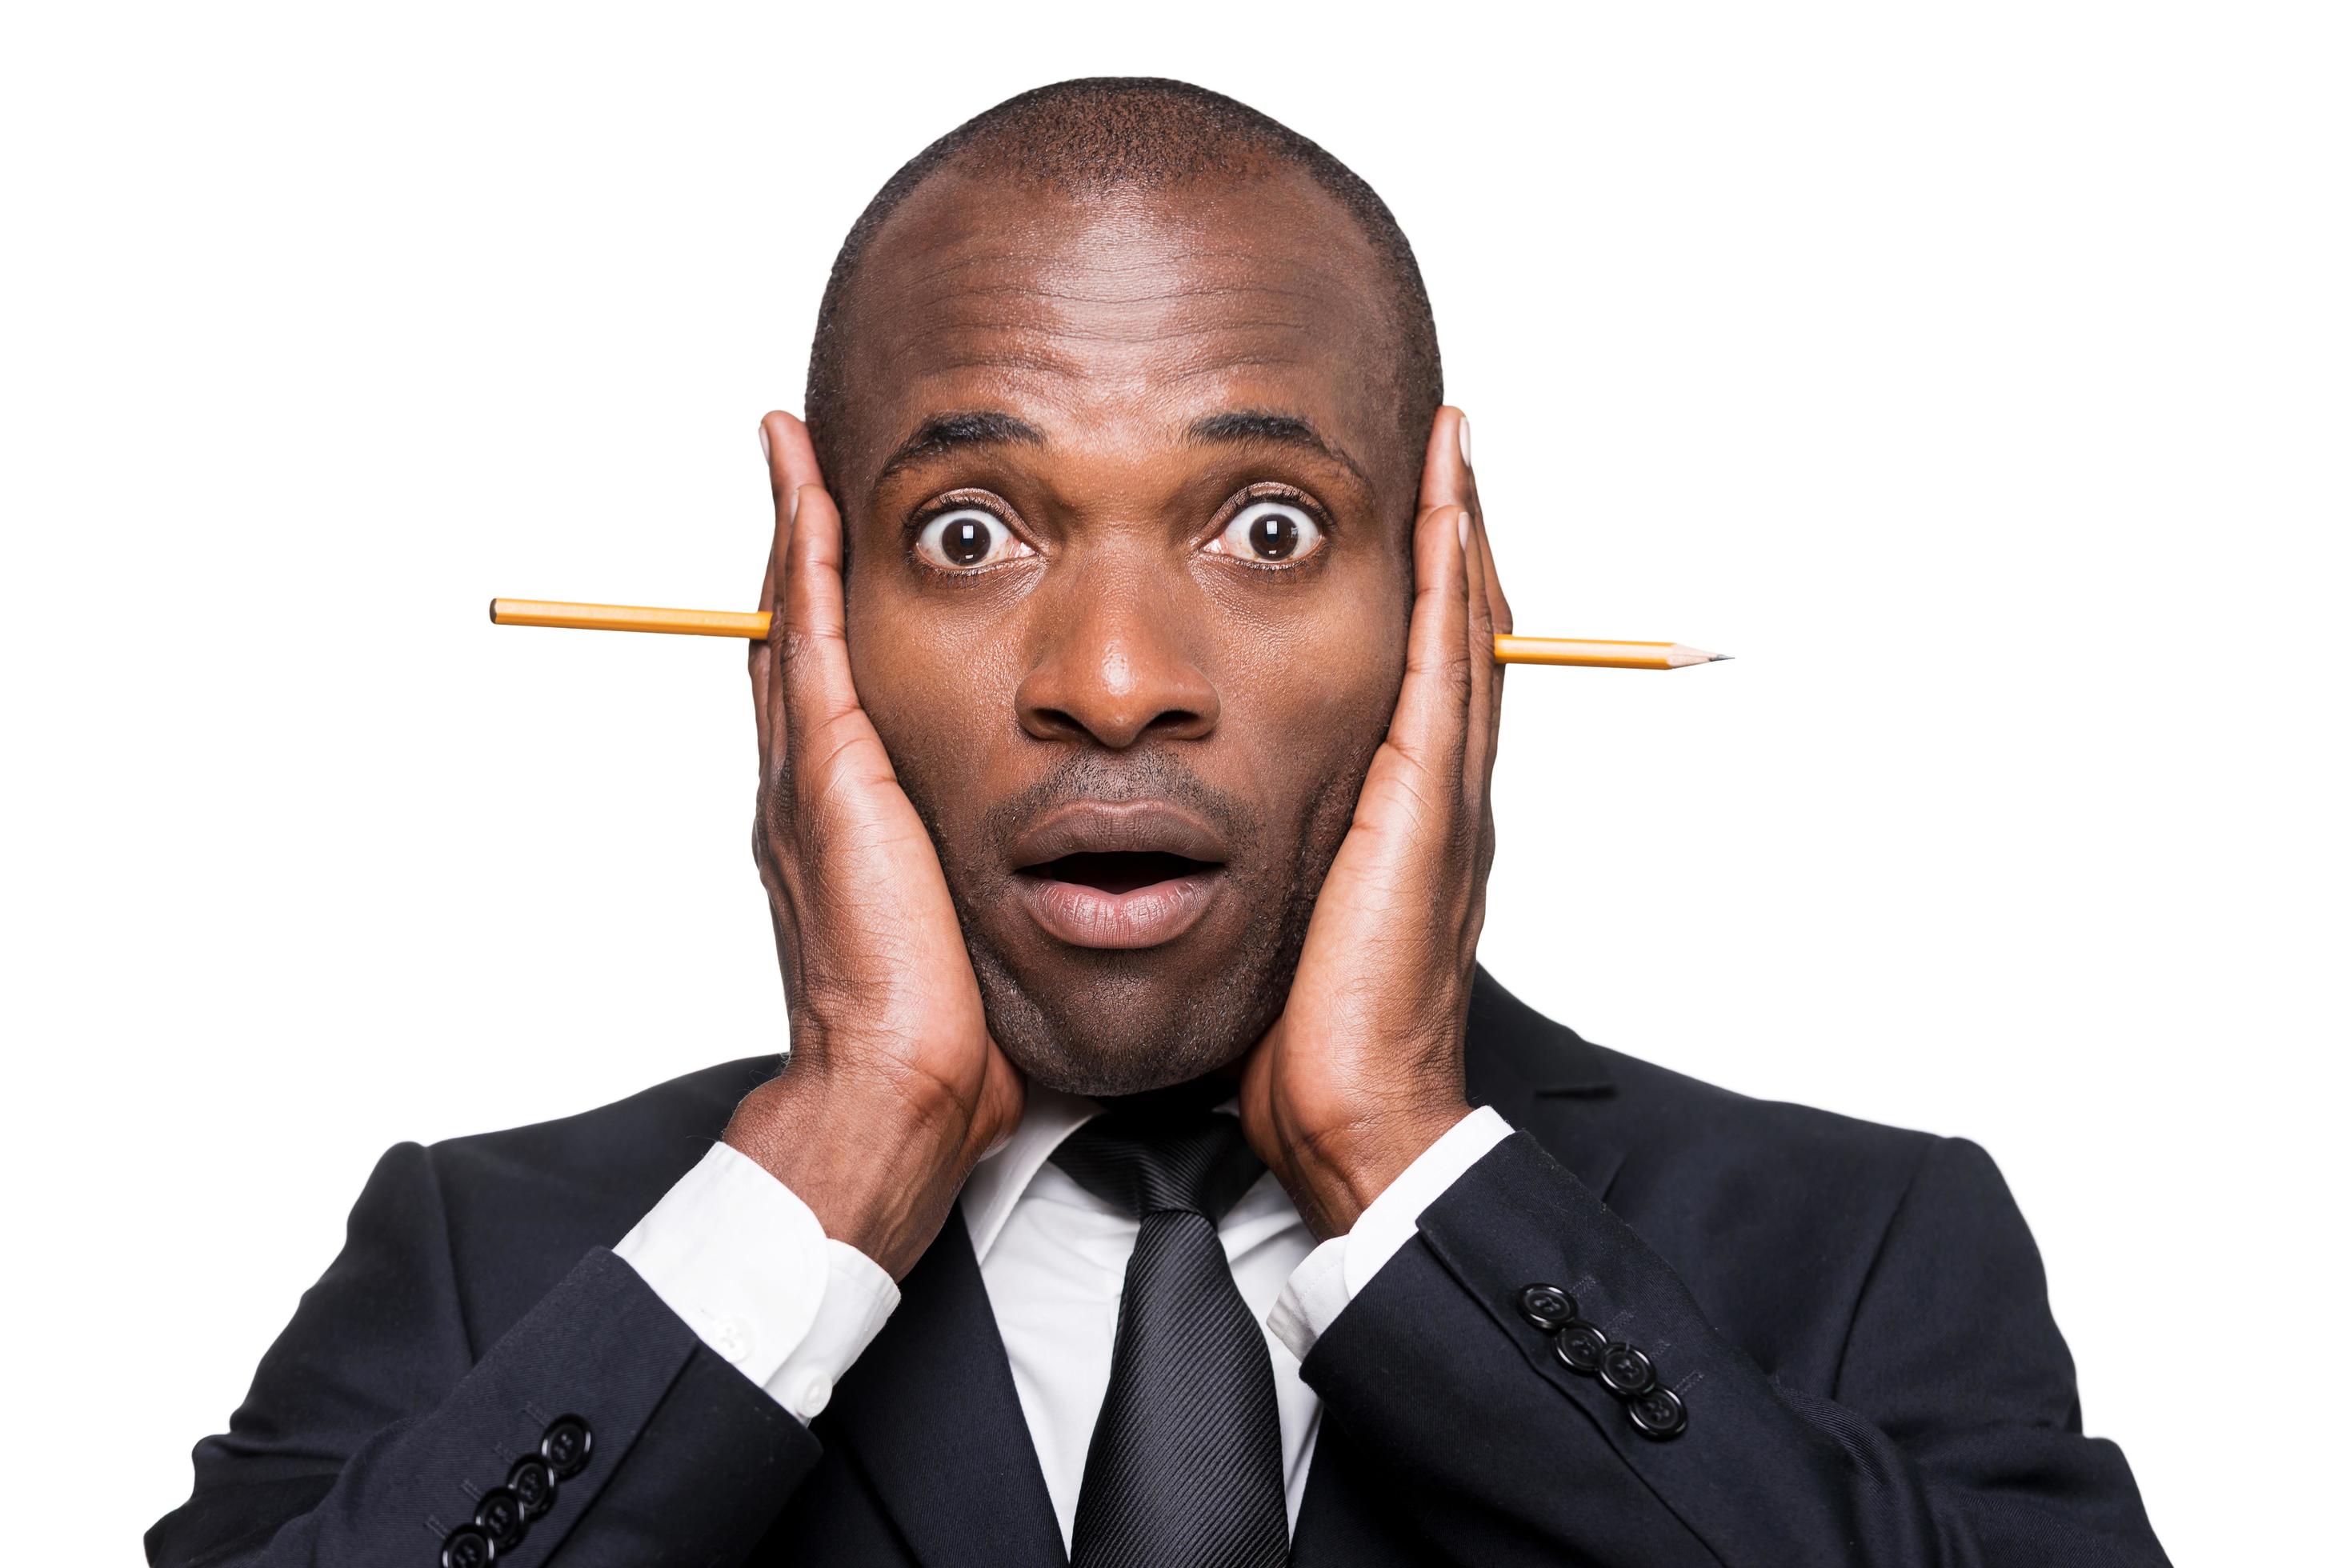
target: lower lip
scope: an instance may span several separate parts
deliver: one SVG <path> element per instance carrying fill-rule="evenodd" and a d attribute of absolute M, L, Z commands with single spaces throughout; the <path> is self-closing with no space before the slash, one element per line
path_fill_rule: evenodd
<path fill-rule="evenodd" d="M 1183 934 L 1202 917 L 1222 880 L 1219 867 L 1114 894 L 1087 885 L 1025 877 L 1015 879 L 1032 917 L 1051 935 L 1076 947 L 1116 950 L 1145 949 L 1170 941 Z"/>

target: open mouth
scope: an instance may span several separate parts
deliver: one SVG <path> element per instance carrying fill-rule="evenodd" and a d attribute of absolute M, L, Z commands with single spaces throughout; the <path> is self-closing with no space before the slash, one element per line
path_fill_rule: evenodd
<path fill-rule="evenodd" d="M 1022 868 L 1017 874 L 1023 877 L 1058 882 L 1115 896 L 1126 895 L 1149 887 L 1220 870 L 1218 864 L 1162 851 L 1134 852 L 1080 852 Z"/>
<path fill-rule="evenodd" d="M 1013 882 L 1035 923 L 1049 936 L 1073 947 L 1117 950 L 1149 949 L 1174 940 L 1197 923 L 1225 883 L 1223 864 L 1159 850 L 1074 852 L 1017 868 Z"/>
<path fill-rule="evenodd" d="M 1173 940 L 1197 923 L 1228 882 L 1227 843 L 1210 825 L 1169 802 L 1076 799 L 1047 811 L 1007 846 L 1013 890 L 1044 934 L 1071 947 L 1143 950 Z"/>

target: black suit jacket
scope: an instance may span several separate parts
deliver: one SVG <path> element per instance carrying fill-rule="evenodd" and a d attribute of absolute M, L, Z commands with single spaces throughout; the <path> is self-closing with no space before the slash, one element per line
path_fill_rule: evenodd
<path fill-rule="evenodd" d="M 2049 1311 L 2036 1246 L 1991 1160 L 1978 1145 L 1736 1095 L 1590 1044 L 1522 1005 L 1480 971 L 1468 1038 L 1470 1089 L 1519 1128 L 1420 1217 L 1421 1230 L 1329 1327 L 1302 1368 L 1325 1409 L 1293 1549 L 1299 1568 L 1460 1564 L 2121 1568 L 2165 1563 L 2119 1449 L 2083 1434 L 2070 1355 Z M 501 1563 L 579 1568 L 649 1564 L 1057 1564 L 1066 1559 L 960 1212 L 902 1284 L 902 1304 L 810 1428 L 712 1352 L 608 1249 L 711 1145 L 739 1097 L 775 1069 L 765 1056 L 709 1069 L 573 1118 L 386 1153 L 352 1211 L 347 1244 L 265 1358 L 229 1432 L 197 1444 L 193 1495 L 145 1538 L 152 1564 L 422 1568 L 563 1417 L 587 1426 L 588 1456 Z M 1608 1336 L 1638 1345 L 1685 1403 L 1687 1428 L 1661 1442 L 1637 1433 L 1620 1399 L 1563 1364 L 1520 1300 L 1530 1283 L 1560 1285 Z"/>

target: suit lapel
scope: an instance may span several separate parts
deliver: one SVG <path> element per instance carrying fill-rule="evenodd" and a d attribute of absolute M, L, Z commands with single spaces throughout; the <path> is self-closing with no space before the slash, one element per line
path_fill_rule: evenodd
<path fill-rule="evenodd" d="M 1000 1568 L 1066 1563 L 1066 1552 L 959 1204 L 902 1285 L 900 1305 L 843 1382 L 822 1423 L 850 1452 L 925 1568 L 966 1564 Z"/>

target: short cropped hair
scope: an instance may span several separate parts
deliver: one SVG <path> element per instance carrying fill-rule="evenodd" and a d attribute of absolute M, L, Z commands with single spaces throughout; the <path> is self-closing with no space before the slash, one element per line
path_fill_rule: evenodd
<path fill-rule="evenodd" d="M 1387 205 L 1368 184 L 1322 147 L 1263 113 L 1222 94 L 1180 80 L 1152 78 L 1075 78 L 1032 89 L 989 109 L 937 140 L 896 171 L 856 220 L 837 257 L 819 309 L 811 351 L 805 404 L 806 422 L 828 483 L 836 483 L 852 347 L 847 342 L 846 307 L 867 249 L 889 216 L 927 178 L 950 163 L 1061 191 L 1087 192 L 1120 185 L 1160 186 L 1213 178 L 1243 178 L 1279 167 L 1302 171 L 1337 200 L 1367 236 L 1385 278 L 1400 362 L 1392 369 L 1401 401 L 1398 419 L 1409 441 L 1420 439 L 1442 400 L 1441 366 L 1430 305 L 1411 247 Z"/>

